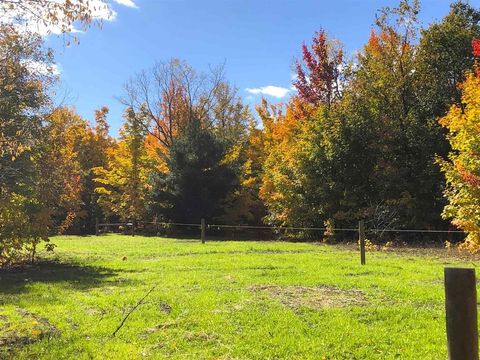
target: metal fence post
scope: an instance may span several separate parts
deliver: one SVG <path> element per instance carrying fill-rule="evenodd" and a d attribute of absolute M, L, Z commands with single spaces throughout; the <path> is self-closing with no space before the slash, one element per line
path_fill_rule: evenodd
<path fill-rule="evenodd" d="M 476 286 L 475 269 L 459 268 L 445 268 L 444 272 L 445 278 L 446 325 L 449 360 L 479 360 L 478 347 L 477 303 Z"/>

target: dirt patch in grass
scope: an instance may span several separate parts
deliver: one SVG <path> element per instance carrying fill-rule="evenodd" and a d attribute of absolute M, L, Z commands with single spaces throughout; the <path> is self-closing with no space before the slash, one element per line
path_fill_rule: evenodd
<path fill-rule="evenodd" d="M 161 323 L 153 327 L 149 328 L 145 330 L 144 334 L 149 334 L 153 333 L 167 329 L 174 327 L 176 327 L 179 325 L 176 321 L 170 320 L 163 323 Z"/>
<path fill-rule="evenodd" d="M 279 301 L 284 305 L 295 310 L 304 307 L 316 310 L 324 308 L 338 308 L 350 306 L 359 306 L 366 305 L 368 302 L 362 291 L 353 289 L 346 290 L 334 287 L 322 286 L 315 287 L 297 286 L 258 285 L 250 287 L 250 290 L 256 293 L 263 293 Z"/>
<path fill-rule="evenodd" d="M 58 329 L 48 321 L 48 319 L 41 317 L 22 309 L 16 309 L 15 313 L 3 314 L 0 317 L 0 357 L 7 354 L 15 348 L 21 346 L 35 342 L 45 338 L 49 338 L 59 333 Z"/>
<path fill-rule="evenodd" d="M 184 336 L 185 339 L 189 342 L 213 342 L 219 339 L 219 337 L 217 333 L 211 332 L 207 333 L 203 332 L 186 332 Z"/>
<path fill-rule="evenodd" d="M 170 314 L 172 312 L 172 308 L 168 303 L 164 302 L 160 302 L 159 304 L 159 308 L 162 312 L 166 314 Z"/>
<path fill-rule="evenodd" d="M 367 251 L 367 263 L 368 261 L 368 253 L 385 254 L 393 254 L 401 256 L 409 257 L 409 261 L 420 260 L 418 259 L 427 257 L 433 260 L 443 260 L 448 261 L 444 264 L 449 264 L 449 261 L 480 261 L 480 253 L 472 254 L 464 250 L 460 250 L 456 247 L 449 249 L 445 248 L 443 240 L 435 243 L 428 243 L 408 244 L 396 243 L 387 248 L 383 247 L 379 251 L 375 250 Z M 357 252 L 359 251 L 357 243 L 340 243 L 333 245 L 335 248 Z"/>

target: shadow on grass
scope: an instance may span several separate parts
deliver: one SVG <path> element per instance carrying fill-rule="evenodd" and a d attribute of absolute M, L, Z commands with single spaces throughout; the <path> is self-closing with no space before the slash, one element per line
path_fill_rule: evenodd
<path fill-rule="evenodd" d="M 118 283 L 111 277 L 116 277 L 119 272 L 108 268 L 50 261 L 43 261 L 34 265 L 10 268 L 8 269 L 0 269 L 0 294 L 10 294 L 21 293 L 27 290 L 27 285 L 34 283 L 65 283 L 69 286 L 77 290 L 84 290 L 101 286 L 107 282 L 112 283 Z"/>

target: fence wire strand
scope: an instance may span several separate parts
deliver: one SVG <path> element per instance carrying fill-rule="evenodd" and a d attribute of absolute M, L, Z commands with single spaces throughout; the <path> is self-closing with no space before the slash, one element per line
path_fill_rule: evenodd
<path fill-rule="evenodd" d="M 206 229 L 245 229 L 260 230 L 283 231 L 301 231 L 344 232 L 358 232 L 359 228 L 337 228 L 315 227 L 278 226 L 246 225 L 218 224 L 206 224 Z M 453 234 L 465 234 L 466 232 L 462 230 L 448 230 L 426 229 L 382 229 L 369 228 L 365 229 L 366 233 L 380 234 L 378 233 L 420 233 Z M 183 227 L 194 227 L 201 228 L 201 223 L 158 222 L 147 222 L 141 221 L 136 223 L 139 225 L 154 225 L 160 227 L 172 227 L 176 226 Z M 100 223 L 97 225 L 101 227 L 116 226 L 134 226 L 133 222 L 127 222 L 125 223 Z"/>

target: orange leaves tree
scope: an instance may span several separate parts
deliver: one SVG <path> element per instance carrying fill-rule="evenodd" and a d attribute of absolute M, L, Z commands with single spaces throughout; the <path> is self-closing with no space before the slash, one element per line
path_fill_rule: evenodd
<path fill-rule="evenodd" d="M 265 220 L 270 224 L 285 225 L 310 225 L 312 220 L 310 216 L 312 212 L 307 209 L 308 205 L 305 199 L 304 175 L 299 162 L 308 147 L 306 139 L 311 135 L 311 124 L 307 118 L 298 115 L 297 110 L 304 114 L 304 104 L 297 100 L 292 100 L 286 108 L 285 114 L 280 106 L 269 106 L 265 101 L 257 109 L 262 120 L 264 136 L 264 150 L 263 171 L 261 177 L 260 195 L 267 207 L 268 214 Z"/>
<path fill-rule="evenodd" d="M 78 233 L 85 234 L 94 232 L 95 217 L 101 216 L 102 210 L 98 203 L 98 194 L 94 192 L 95 187 L 93 167 L 106 166 L 109 153 L 116 143 L 108 134 L 108 126 L 106 119 L 108 110 L 105 106 L 96 112 L 96 125 L 92 127 L 89 122 L 79 116 L 74 109 L 66 107 L 60 107 L 55 109 L 43 119 L 43 125 L 38 139 L 37 152 L 34 158 L 35 168 L 38 174 L 35 178 L 38 189 L 38 196 L 44 206 L 48 211 L 49 220 L 48 227 L 49 233 Z"/>

